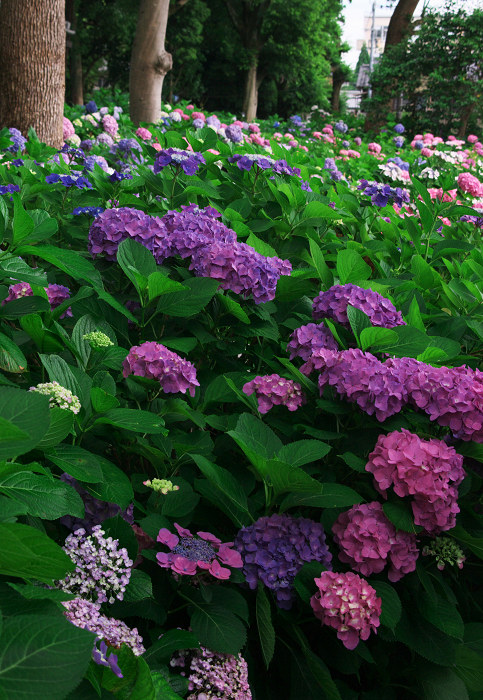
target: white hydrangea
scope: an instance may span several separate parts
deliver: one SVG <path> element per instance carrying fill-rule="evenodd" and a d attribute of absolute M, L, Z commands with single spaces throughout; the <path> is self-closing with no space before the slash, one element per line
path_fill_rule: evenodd
<path fill-rule="evenodd" d="M 34 387 L 30 387 L 29 391 L 34 391 L 50 397 L 49 402 L 51 407 L 55 406 L 63 409 L 72 411 L 74 414 L 78 414 L 81 408 L 81 404 L 78 397 L 66 388 L 60 385 L 57 381 L 52 381 L 54 382 L 41 383 Z"/>

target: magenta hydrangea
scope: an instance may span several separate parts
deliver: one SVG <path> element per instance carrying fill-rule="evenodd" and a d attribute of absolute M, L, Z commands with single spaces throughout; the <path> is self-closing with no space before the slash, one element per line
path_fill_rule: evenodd
<path fill-rule="evenodd" d="M 325 625 L 332 627 L 337 630 L 337 636 L 347 649 L 351 650 L 356 648 L 360 640 L 366 641 L 372 632 L 376 633 L 380 624 L 381 606 L 381 599 L 377 597 L 376 591 L 369 583 L 353 572 L 339 573 L 324 570 L 319 577 L 314 579 L 318 592 L 312 596 L 310 603 L 316 617 Z"/>
<path fill-rule="evenodd" d="M 338 350 L 338 344 L 331 332 L 322 324 L 309 323 L 294 330 L 287 345 L 287 351 L 289 351 L 291 360 L 299 356 L 305 363 L 312 356 L 315 351 L 321 348 L 336 351 Z"/>
<path fill-rule="evenodd" d="M 123 376 L 127 377 L 131 374 L 157 380 L 165 393 L 184 393 L 188 391 L 191 396 L 195 395 L 196 387 L 200 385 L 196 378 L 196 369 L 192 363 L 184 359 L 161 344 L 151 341 L 147 341 L 139 346 L 132 346 L 123 363 Z"/>
<path fill-rule="evenodd" d="M 50 306 L 52 311 L 66 300 L 70 298 L 70 291 L 65 285 L 49 284 L 45 289 Z M 2 305 L 25 296 L 33 296 L 33 291 L 29 283 L 20 282 L 13 285 L 10 285 L 7 297 L 3 300 Z M 70 306 L 61 316 L 61 318 L 73 316 Z"/>
<path fill-rule="evenodd" d="M 225 543 L 210 533 L 201 531 L 196 533 L 196 538 L 189 530 L 182 527 L 174 522 L 178 535 L 173 534 L 166 528 L 160 529 L 156 540 L 170 549 L 169 553 L 161 552 L 156 555 L 157 563 L 163 568 L 170 568 L 175 574 L 194 576 L 195 574 L 207 572 L 218 579 L 225 580 L 229 579 L 232 573 L 227 566 L 234 568 L 241 568 L 243 563 L 239 552 L 232 548 L 233 542 Z"/>
<path fill-rule="evenodd" d="M 388 299 L 369 289 L 363 289 L 353 284 L 335 285 L 321 293 L 313 300 L 313 318 L 317 320 L 327 318 L 337 322 L 350 329 L 347 311 L 348 304 L 361 310 L 370 318 L 372 325 L 387 328 L 391 328 L 405 324 L 401 314 Z"/>
<path fill-rule="evenodd" d="M 380 503 L 375 501 L 366 504 L 356 505 L 349 510 L 339 515 L 332 528 L 335 543 L 340 547 L 339 558 L 342 562 L 349 564 L 351 568 L 365 576 L 379 573 L 389 564 L 388 579 L 393 582 L 400 580 L 404 575 L 415 570 L 417 559 L 419 555 L 415 535 L 396 529 L 386 516 Z"/>
<path fill-rule="evenodd" d="M 287 407 L 289 411 L 295 411 L 305 403 L 305 398 L 302 390 L 301 385 L 291 380 L 284 379 L 277 374 L 258 376 L 243 386 L 243 392 L 249 396 L 255 393 L 258 403 L 258 408 L 261 414 L 265 414 L 274 406 L 279 405 L 283 405 Z"/>
<path fill-rule="evenodd" d="M 202 646 L 198 649 L 177 651 L 173 656 L 170 662 L 170 668 L 180 668 L 182 675 L 188 679 L 188 693 L 187 700 L 247 700 L 251 700 L 252 696 L 248 680 L 248 668 L 245 659 L 239 654 L 235 656 L 211 651 Z"/>
<path fill-rule="evenodd" d="M 411 501 L 415 524 L 421 526 L 428 534 L 437 534 L 455 526 L 456 516 L 459 511 L 457 488 L 464 478 L 463 459 L 454 448 L 437 439 L 424 440 L 409 431 L 402 429 L 379 437 L 366 465 L 366 471 L 373 474 L 375 486 L 384 497 L 391 486 L 397 496 L 404 497 L 409 496 L 413 497 Z"/>
<path fill-rule="evenodd" d="M 457 182 L 458 186 L 463 192 L 468 194 L 474 197 L 478 197 L 483 195 L 483 183 L 481 183 L 477 177 L 468 172 L 463 172 L 458 175 Z"/>
<path fill-rule="evenodd" d="M 278 606 L 287 610 L 291 608 L 294 600 L 293 585 L 294 578 L 305 562 L 316 561 L 330 569 L 332 557 L 328 549 L 324 530 L 321 524 L 306 518 L 296 518 L 283 513 L 260 517 L 255 523 L 241 529 L 235 539 L 234 545 L 243 557 L 243 572 L 250 589 L 256 589 L 259 581 L 274 592 Z"/>
<path fill-rule="evenodd" d="M 89 230 L 88 241 L 88 249 L 93 257 L 103 253 L 107 260 L 114 261 L 119 244 L 124 240 L 129 238 L 140 243 L 152 251 L 160 245 L 165 235 L 165 228 L 162 220 L 156 217 L 152 217 L 139 210 L 127 207 L 107 209 L 96 217 Z"/>

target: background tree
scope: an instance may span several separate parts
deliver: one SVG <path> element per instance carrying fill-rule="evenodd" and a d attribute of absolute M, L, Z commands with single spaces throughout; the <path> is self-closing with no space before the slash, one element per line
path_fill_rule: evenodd
<path fill-rule="evenodd" d="M 62 119 L 63 115 L 65 80 L 65 9 L 64 0 L 30 0 L 24 3 L 16 0 L 3 0 L 0 4 L 0 121 L 0 127 L 15 127 L 25 134 L 31 126 L 35 129 L 39 138 L 50 145 L 61 147 L 63 140 Z"/>
<path fill-rule="evenodd" d="M 361 66 L 366 65 L 370 63 L 370 55 L 365 42 L 364 42 L 359 55 L 356 66 L 354 70 L 354 85 L 357 81 L 357 80 Z"/>

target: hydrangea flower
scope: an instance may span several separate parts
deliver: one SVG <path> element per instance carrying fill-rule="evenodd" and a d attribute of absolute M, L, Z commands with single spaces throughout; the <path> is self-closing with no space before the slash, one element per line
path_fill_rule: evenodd
<path fill-rule="evenodd" d="M 114 345 L 110 338 L 104 333 L 100 331 L 93 331 L 82 336 L 82 339 L 87 341 L 91 347 L 91 348 L 95 350 L 99 349 L 103 349 Z"/>
<path fill-rule="evenodd" d="M 341 120 L 339 120 L 334 124 L 334 128 L 339 132 L 343 134 L 347 133 L 348 129 L 349 128 L 347 124 Z"/>
<path fill-rule="evenodd" d="M 104 211 L 104 207 L 94 207 L 89 206 L 85 207 L 77 207 L 72 211 L 72 215 L 76 215 L 74 216 L 85 214 L 91 216 L 96 217 Z"/>
<path fill-rule="evenodd" d="M 316 617 L 325 625 L 330 626 L 337 630 L 337 636 L 347 649 L 351 650 L 357 647 L 360 640 L 366 641 L 373 630 L 376 634 L 380 624 L 381 606 L 381 599 L 377 597 L 375 589 L 362 578 L 352 572 L 340 573 L 325 571 L 315 580 L 318 591 L 311 599 L 310 603 Z"/>
<path fill-rule="evenodd" d="M 62 602 L 62 604 L 66 609 L 64 614 L 69 621 L 77 627 L 88 630 L 96 634 L 98 638 L 103 640 L 111 647 L 119 649 L 123 643 L 130 647 L 136 656 L 142 655 L 145 651 L 143 644 L 143 640 L 136 628 L 129 628 L 125 622 L 101 614 L 100 609 L 100 604 L 96 603 L 80 598 Z"/>
<path fill-rule="evenodd" d="M 228 158 L 228 162 L 235 163 L 240 170 L 250 171 L 254 164 L 262 170 L 266 170 L 272 167 L 275 162 L 274 159 L 263 154 L 256 154 L 249 153 L 245 154 L 235 154 Z"/>
<path fill-rule="evenodd" d="M 72 123 L 68 118 L 64 116 L 63 119 L 63 137 L 64 141 L 66 141 L 75 134 L 75 129 Z"/>
<path fill-rule="evenodd" d="M 401 207 L 405 203 L 409 203 L 410 200 L 408 192 L 398 187 L 394 188 L 387 184 L 372 182 L 362 179 L 357 189 L 362 190 L 364 194 L 371 197 L 372 204 L 380 207 L 384 207 L 389 203 L 395 203 Z"/>
<path fill-rule="evenodd" d="M 103 253 L 107 260 L 114 261 L 119 244 L 126 238 L 130 238 L 142 244 L 151 251 L 158 246 L 165 235 L 165 228 L 162 220 L 157 217 L 152 217 L 139 210 L 127 207 L 107 209 L 96 218 L 89 229 L 88 242 L 88 249 L 93 257 Z"/>
<path fill-rule="evenodd" d="M 481 183 L 477 177 L 468 172 L 463 172 L 458 175 L 457 182 L 459 188 L 465 193 L 469 194 L 474 197 L 478 197 L 483 195 L 483 183 Z"/>
<path fill-rule="evenodd" d="M 231 576 L 231 570 L 225 567 L 241 568 L 243 564 L 240 554 L 236 550 L 231 548 L 233 543 L 223 543 L 211 533 L 199 531 L 196 537 L 188 530 L 175 523 L 173 524 L 179 535 L 172 534 L 166 527 L 159 530 L 157 541 L 168 547 L 170 552 L 166 553 L 161 552 L 156 555 L 157 563 L 163 568 L 168 568 L 178 575 L 187 575 L 192 576 L 198 573 L 208 572 L 217 579 L 226 580 Z"/>
<path fill-rule="evenodd" d="M 397 149 L 403 148 L 404 144 L 404 137 L 400 136 L 396 136 L 395 138 L 394 136 L 393 142 Z"/>
<path fill-rule="evenodd" d="M 119 126 L 117 121 L 112 115 L 107 114 L 102 117 L 102 126 L 103 130 L 107 133 L 114 139 L 117 135 Z"/>
<path fill-rule="evenodd" d="M 394 131 L 398 134 L 402 134 L 405 132 L 405 128 L 403 124 L 399 123 L 394 126 Z"/>
<path fill-rule="evenodd" d="M 79 146 L 84 152 L 87 152 L 91 150 L 94 146 L 94 141 L 91 139 L 85 139 L 80 141 Z"/>
<path fill-rule="evenodd" d="M 91 495 L 75 478 L 64 472 L 60 477 L 62 481 L 71 485 L 81 497 L 84 505 L 84 518 L 79 518 L 69 515 L 63 516 L 60 520 L 63 525 L 73 532 L 79 529 L 84 529 L 89 535 L 92 531 L 93 527 L 102 524 L 103 521 L 119 515 L 131 526 L 134 524 L 133 509 L 134 507 L 132 503 L 124 510 L 117 504 L 100 500 Z"/>
<path fill-rule="evenodd" d="M 95 663 L 102 666 L 109 667 L 117 677 L 122 678 L 124 677 L 118 664 L 118 655 L 111 653 L 108 656 L 108 647 L 104 640 L 97 638 L 92 652 L 92 657 Z M 97 647 L 97 642 L 101 643 Z"/>
<path fill-rule="evenodd" d="M 12 126 L 9 130 L 10 139 L 13 144 L 5 149 L 7 152 L 16 153 L 19 151 L 23 151 L 28 140 L 23 136 L 19 130 Z"/>
<path fill-rule="evenodd" d="M 181 674 L 188 679 L 188 693 L 187 700 L 246 700 L 251 700 L 252 696 L 248 680 L 248 668 L 245 659 L 239 654 L 235 656 L 211 651 L 201 645 L 200 649 L 179 651 L 174 654 L 170 662 L 170 668 L 182 668 Z"/>
<path fill-rule="evenodd" d="M 102 145 L 106 146 L 110 148 L 114 146 L 114 141 L 112 137 L 107 133 L 105 132 L 101 132 L 96 138 L 96 145 Z"/>
<path fill-rule="evenodd" d="M 94 113 L 98 111 L 97 106 L 94 100 L 92 100 L 85 104 L 85 110 L 86 114 L 90 114 Z"/>
<path fill-rule="evenodd" d="M 178 355 L 164 346 L 153 341 L 147 341 L 139 346 L 132 346 L 123 364 L 123 376 L 127 377 L 131 374 L 157 380 L 165 393 L 184 393 L 189 392 L 191 396 L 195 395 L 196 387 L 200 385 L 196 378 L 196 370 L 193 364 Z"/>
<path fill-rule="evenodd" d="M 156 492 L 165 495 L 170 492 L 178 491 L 180 487 L 178 485 L 174 485 L 170 480 L 154 478 L 155 479 L 143 481 L 143 484 L 147 487 L 152 488 Z"/>
<path fill-rule="evenodd" d="M 240 143 L 243 139 L 243 134 L 242 130 L 239 125 L 233 124 L 229 124 L 225 129 L 225 135 L 228 140 L 234 143 Z"/>
<path fill-rule="evenodd" d="M 362 311 L 370 318 L 372 325 L 387 328 L 391 328 L 402 325 L 406 325 L 401 314 L 388 299 L 369 289 L 363 289 L 351 283 L 343 285 L 334 285 L 324 292 L 320 292 L 318 296 L 313 300 L 313 319 L 319 319 L 328 318 L 350 329 L 350 325 L 347 314 L 347 307 L 350 305 Z"/>
<path fill-rule="evenodd" d="M 76 173 L 72 171 L 71 175 L 63 175 L 54 173 L 46 176 L 45 181 L 48 184 L 55 184 L 59 183 L 66 187 L 70 187 L 74 186 L 80 189 L 91 189 L 92 185 L 87 178 L 80 174 Z"/>
<path fill-rule="evenodd" d="M 63 285 L 53 284 L 49 284 L 45 289 L 50 306 L 52 311 L 66 300 L 70 298 L 70 290 Z M 9 292 L 7 297 L 3 300 L 2 305 L 25 296 L 33 296 L 33 291 L 29 283 L 24 282 L 20 282 L 9 286 Z M 72 312 L 69 307 L 60 317 L 72 316 Z"/>
<path fill-rule="evenodd" d="M 243 386 L 243 392 L 249 396 L 255 393 L 258 403 L 258 408 L 261 414 L 265 414 L 274 406 L 279 405 L 283 405 L 287 407 L 289 411 L 295 411 L 305 403 L 305 398 L 302 392 L 301 385 L 291 380 L 284 379 L 277 374 L 262 376 L 257 376 L 252 380 Z"/>
<path fill-rule="evenodd" d="M 460 546 L 453 540 L 449 537 L 436 537 L 431 543 L 425 546 L 422 551 L 422 556 L 433 556 L 436 561 L 437 568 L 441 571 L 445 569 L 446 565 L 455 566 L 462 570 L 466 558 Z"/>
<path fill-rule="evenodd" d="M 287 350 L 290 354 L 290 360 L 299 357 L 306 362 L 313 354 L 316 349 L 321 348 L 336 351 L 338 350 L 338 344 L 330 330 L 322 324 L 309 323 L 294 330 L 287 345 Z"/>
<path fill-rule="evenodd" d="M 80 529 L 67 537 L 63 549 L 76 566 L 75 571 L 66 575 L 65 579 L 57 581 L 57 587 L 65 591 L 96 602 L 100 604 L 104 602 L 114 603 L 116 599 L 122 600 L 126 587 L 129 582 L 133 564 L 126 549 L 118 547 L 119 541 L 109 537 L 105 538 L 101 525 L 97 525 L 92 528 L 91 534 L 87 536 L 84 529 Z"/>
<path fill-rule="evenodd" d="M 96 164 L 100 166 L 102 170 L 106 172 L 110 172 L 111 170 L 106 160 L 103 156 L 97 155 L 86 156 L 84 163 L 84 166 L 87 171 L 93 171 Z"/>
<path fill-rule="evenodd" d="M 0 188 L 0 195 L 9 194 L 20 191 L 20 185 L 8 184 L 6 185 L 1 185 Z"/>
<path fill-rule="evenodd" d="M 175 148 L 169 148 L 160 151 L 154 162 L 153 172 L 156 174 L 169 165 L 173 165 L 183 170 L 186 175 L 194 175 L 198 170 L 201 164 L 207 163 L 201 153 Z"/>
<path fill-rule="evenodd" d="M 428 534 L 436 534 L 454 527 L 459 509 L 457 501 L 458 495 L 457 488 L 464 478 L 463 457 L 443 441 L 435 439 L 424 440 L 406 430 L 402 430 L 379 436 L 374 450 L 369 456 L 365 470 L 373 474 L 375 487 L 384 497 L 391 486 L 399 497 L 412 496 L 411 504 L 416 525 L 421 525 Z"/>
<path fill-rule="evenodd" d="M 255 523 L 240 530 L 236 537 L 234 546 L 241 554 L 243 561 L 243 572 L 250 589 L 256 589 L 259 581 L 274 592 L 278 606 L 287 610 L 292 607 L 294 597 L 292 584 L 296 575 L 306 562 L 317 561 L 327 568 L 331 568 L 332 557 L 328 549 L 324 531 L 321 524 L 305 518 L 296 518 L 285 514 L 260 517 Z"/>
<path fill-rule="evenodd" d="M 81 409 L 81 404 L 77 396 L 76 396 L 69 390 L 61 385 L 56 381 L 45 383 L 41 383 L 35 386 L 30 387 L 29 391 L 34 391 L 41 394 L 49 396 L 49 403 L 50 407 L 58 407 L 65 410 L 70 410 L 73 414 L 78 414 Z"/>
<path fill-rule="evenodd" d="M 406 574 L 414 571 L 419 553 L 417 548 L 415 535 L 396 529 L 386 516 L 380 503 L 375 501 L 370 503 L 354 506 L 349 510 L 339 515 L 332 528 L 334 535 L 334 540 L 340 549 L 339 557 L 340 561 L 349 564 L 351 568 L 365 576 L 369 576 L 375 573 L 380 573 L 389 563 L 388 578 L 392 583 L 398 581 Z"/>
<path fill-rule="evenodd" d="M 146 141 L 151 140 L 152 136 L 151 132 L 147 129 L 143 127 L 139 127 L 135 132 L 137 137 L 142 139 Z"/>

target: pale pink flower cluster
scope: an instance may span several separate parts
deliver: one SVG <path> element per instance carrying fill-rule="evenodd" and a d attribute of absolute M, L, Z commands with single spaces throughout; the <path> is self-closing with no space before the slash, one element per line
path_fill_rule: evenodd
<path fill-rule="evenodd" d="M 152 136 L 151 132 L 147 129 L 143 127 L 139 127 L 136 131 L 136 136 L 137 136 L 143 140 L 147 141 L 151 139 L 153 137 Z"/>
<path fill-rule="evenodd" d="M 102 127 L 104 132 L 108 134 L 114 139 L 117 135 L 119 126 L 117 121 L 112 115 L 107 114 L 102 117 Z"/>
<path fill-rule="evenodd" d="M 283 405 L 287 407 L 289 411 L 295 411 L 305 403 L 305 398 L 302 390 L 301 385 L 291 380 L 284 379 L 277 374 L 272 375 L 258 376 L 243 386 L 243 392 L 249 396 L 255 393 L 258 403 L 258 408 L 261 414 L 267 413 L 273 406 L 279 405 Z"/>
<path fill-rule="evenodd" d="M 364 641 L 368 639 L 372 631 L 376 632 L 380 624 L 381 606 L 381 599 L 377 597 L 376 591 L 369 583 L 353 572 L 341 573 L 323 571 L 319 578 L 314 579 L 318 589 L 317 593 L 311 598 L 310 603 L 316 617 L 325 625 L 332 627 L 337 630 L 337 636 L 342 642 L 346 648 L 351 650 L 357 647 L 360 640 Z"/>
<path fill-rule="evenodd" d="M 478 197 L 483 195 L 483 183 L 481 183 L 477 177 L 468 172 L 464 172 L 459 174 L 457 181 L 458 187 L 464 192 L 474 197 Z"/>
<path fill-rule="evenodd" d="M 75 134 L 75 129 L 72 123 L 67 117 L 63 117 L 63 138 L 65 142 Z"/>

